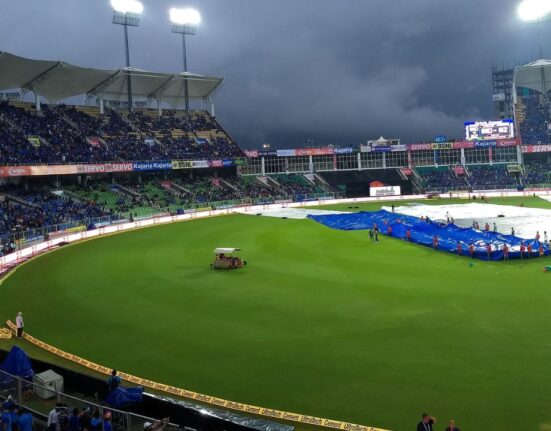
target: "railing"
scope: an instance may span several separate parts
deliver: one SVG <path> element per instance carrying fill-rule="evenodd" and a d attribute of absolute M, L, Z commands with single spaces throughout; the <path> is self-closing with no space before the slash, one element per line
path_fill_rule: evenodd
<path fill-rule="evenodd" d="M 41 417 L 48 416 L 48 414 L 55 406 L 59 402 L 68 405 L 67 414 L 70 415 L 74 406 L 82 410 L 85 408 L 90 408 L 90 414 L 97 410 L 103 420 L 105 412 L 110 411 L 111 413 L 113 431 L 143 431 L 145 422 L 155 423 L 158 419 L 151 418 L 124 411 L 111 408 L 101 404 L 94 400 L 81 398 L 62 392 L 54 383 L 50 386 L 44 386 L 39 384 L 5 372 L 0 370 L 0 399 L 5 400 L 11 395 L 14 402 L 19 405 L 30 411 L 35 415 Z M 174 424 L 168 424 L 166 429 L 171 431 L 179 428 L 179 426 Z"/>

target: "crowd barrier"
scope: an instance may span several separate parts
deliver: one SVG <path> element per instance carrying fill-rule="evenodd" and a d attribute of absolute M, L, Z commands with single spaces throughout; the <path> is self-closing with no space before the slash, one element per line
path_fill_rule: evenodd
<path fill-rule="evenodd" d="M 383 429 L 334 420 L 288 412 L 251 405 L 232 401 L 207 395 L 138 377 L 118 370 L 118 375 L 125 381 L 144 387 L 154 389 L 174 395 L 198 401 L 206 404 L 270 418 L 323 427 L 351 431 L 389 431 Z M 58 356 L 76 363 L 87 368 L 106 375 L 111 375 L 111 368 L 100 365 L 64 351 L 48 344 L 36 338 L 25 332 L 23 338 L 33 344 Z M 6 324 L 12 331 L 16 331 L 16 326 L 12 321 L 8 320 Z"/>

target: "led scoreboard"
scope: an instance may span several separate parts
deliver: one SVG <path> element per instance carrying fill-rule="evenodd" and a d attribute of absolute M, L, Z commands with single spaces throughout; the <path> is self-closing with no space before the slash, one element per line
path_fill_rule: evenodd
<path fill-rule="evenodd" d="M 514 124 L 512 119 L 505 119 L 504 120 L 477 122 L 465 122 L 465 128 L 466 140 L 486 140 L 509 139 L 514 138 Z"/>

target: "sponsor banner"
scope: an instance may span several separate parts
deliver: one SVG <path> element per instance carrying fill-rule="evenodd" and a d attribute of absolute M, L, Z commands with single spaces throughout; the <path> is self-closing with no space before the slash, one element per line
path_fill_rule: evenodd
<path fill-rule="evenodd" d="M 208 144 L 209 143 L 208 139 L 200 137 L 196 137 L 195 140 L 196 143 L 200 145 Z"/>
<path fill-rule="evenodd" d="M 14 177 L 31 175 L 31 171 L 29 166 L 3 166 L 5 167 L 0 167 L 0 177 Z"/>
<path fill-rule="evenodd" d="M 210 166 L 210 162 L 206 160 L 173 160 L 171 163 L 171 167 L 167 169 L 172 169 L 176 170 L 181 169 L 204 168 L 208 168 Z"/>
<path fill-rule="evenodd" d="M 246 164 L 246 159 L 241 158 L 238 158 L 234 159 L 234 164 L 237 166 L 241 166 Z"/>
<path fill-rule="evenodd" d="M 444 142 L 442 143 L 432 143 L 431 145 L 431 149 L 436 150 L 440 150 L 453 149 L 453 143 L 451 142 Z"/>
<path fill-rule="evenodd" d="M 515 172 L 521 172 L 521 166 L 518 164 L 510 164 L 506 166 L 508 167 L 507 168 L 508 172 L 512 173 Z"/>
<path fill-rule="evenodd" d="M 46 165 L 42 166 L 30 166 L 30 175 L 35 175 L 39 176 L 48 175 L 63 175 L 74 174 L 78 173 L 77 169 L 77 165 Z"/>
<path fill-rule="evenodd" d="M 296 155 L 296 151 L 293 149 L 286 149 L 284 150 L 277 150 L 276 153 L 277 156 L 280 157 L 294 156 Z"/>
<path fill-rule="evenodd" d="M 154 161 L 150 162 L 133 162 L 133 171 L 150 171 L 165 170 L 169 170 L 173 169 L 172 161 L 159 161 L 157 162 Z"/>
<path fill-rule="evenodd" d="M 400 168 L 400 171 L 406 176 L 411 176 L 413 173 L 412 169 L 410 168 Z"/>
<path fill-rule="evenodd" d="M 123 172 L 129 172 L 133 171 L 133 163 L 106 163 L 104 164 L 90 164 L 76 165 L 78 175 L 79 174 L 98 174 L 102 173 Z"/>
<path fill-rule="evenodd" d="M 432 145 L 429 143 L 421 143 L 417 144 L 408 144 L 407 147 L 409 150 L 414 151 L 426 150 L 430 150 L 432 149 Z"/>
<path fill-rule="evenodd" d="M 272 157 L 277 156 L 277 151 L 271 150 L 259 150 L 258 152 L 258 156 L 261 157 Z"/>
<path fill-rule="evenodd" d="M 434 137 L 434 142 L 437 143 L 441 143 L 448 142 L 447 136 L 443 135 L 438 135 Z"/>
<path fill-rule="evenodd" d="M 379 145 L 375 146 L 372 146 L 371 148 L 371 152 L 390 152 L 391 150 L 391 146 L 386 146 Z"/>
<path fill-rule="evenodd" d="M 325 147 L 321 148 L 308 148 L 296 149 L 295 152 L 297 156 L 306 156 L 327 155 L 332 155 L 334 151 L 333 148 Z"/>
<path fill-rule="evenodd" d="M 401 195 L 401 187 L 399 186 L 383 186 L 381 187 L 370 187 L 370 196 L 373 197 L 394 196 L 398 196 Z"/>
<path fill-rule="evenodd" d="M 352 154 L 354 151 L 355 150 L 351 147 L 345 147 L 343 148 L 333 148 L 334 154 Z"/>
<path fill-rule="evenodd" d="M 208 163 L 209 167 L 222 167 L 223 165 L 223 161 L 221 160 L 210 160 Z"/>
<path fill-rule="evenodd" d="M 360 152 L 364 153 L 367 152 L 371 152 L 371 146 L 367 145 L 365 145 L 361 144 L 360 147 Z"/>
<path fill-rule="evenodd" d="M 470 141 L 457 141 L 453 143 L 453 148 L 455 149 L 474 148 L 474 143 Z"/>
<path fill-rule="evenodd" d="M 255 158 L 259 157 L 259 151 L 257 150 L 245 150 L 245 155 L 250 158 Z"/>
<path fill-rule="evenodd" d="M 452 167 L 452 171 L 457 175 L 463 175 L 465 174 L 465 170 L 464 166 L 460 165 L 457 165 Z"/>
<path fill-rule="evenodd" d="M 518 139 L 505 139 L 501 140 L 497 140 L 497 147 L 503 147 L 516 146 L 520 144 L 520 140 Z"/>
<path fill-rule="evenodd" d="M 33 147 L 38 148 L 41 146 L 41 142 L 39 137 L 35 136 L 28 136 L 27 139 L 28 141 Z"/>
<path fill-rule="evenodd" d="M 223 168 L 224 167 L 229 167 L 234 166 L 234 161 L 230 159 L 226 159 L 222 161 Z"/>
<path fill-rule="evenodd" d="M 547 152 L 551 152 L 551 144 L 546 144 L 544 145 L 532 145 L 522 146 L 521 148 L 523 153 L 532 153 Z"/>
<path fill-rule="evenodd" d="M 474 143 L 475 147 L 480 148 L 493 148 L 497 147 L 497 142 L 495 141 L 488 140 L 485 140 L 481 141 L 474 141 Z"/>
<path fill-rule="evenodd" d="M 407 146 L 404 144 L 401 144 L 397 145 L 392 145 L 391 148 L 391 152 L 398 152 L 407 151 Z"/>

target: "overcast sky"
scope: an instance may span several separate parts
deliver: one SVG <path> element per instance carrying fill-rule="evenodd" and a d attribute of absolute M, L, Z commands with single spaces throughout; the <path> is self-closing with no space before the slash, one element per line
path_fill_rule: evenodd
<path fill-rule="evenodd" d="M 244 148 L 255 148 L 269 142 L 275 147 L 303 147 L 305 139 L 314 139 L 316 144 L 356 145 L 366 140 L 380 136 L 401 138 L 404 143 L 429 140 L 438 133 L 461 138 L 464 120 L 492 119 L 491 67 L 524 63 L 539 57 L 543 40 L 543 56 L 551 57 L 551 24 L 528 24 L 517 21 L 516 0 L 174 0 L 143 0 L 145 8 L 140 27 L 130 29 L 132 67 L 164 72 L 181 72 L 181 40 L 169 30 L 168 9 L 173 6 L 191 6 L 200 10 L 203 20 L 197 35 L 191 38 L 188 45 L 190 72 L 225 77 L 225 85 L 216 98 L 217 115 L 222 124 Z M 0 49 L 31 58 L 65 60 L 79 65 L 109 68 L 122 67 L 124 60 L 122 28 L 111 24 L 111 9 L 108 0 L 1 0 Z"/>

